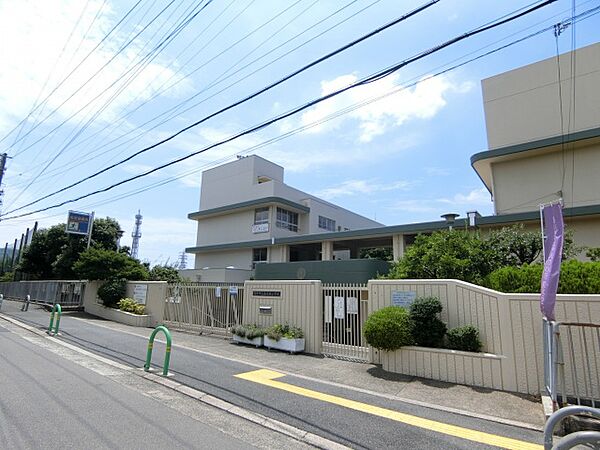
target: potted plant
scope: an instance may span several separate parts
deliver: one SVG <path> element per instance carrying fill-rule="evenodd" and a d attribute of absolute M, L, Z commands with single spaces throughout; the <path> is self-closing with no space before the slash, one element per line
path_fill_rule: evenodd
<path fill-rule="evenodd" d="M 266 330 L 266 333 L 264 337 L 264 346 L 270 349 L 272 348 L 295 353 L 304 351 L 305 345 L 304 333 L 300 327 L 292 327 L 288 325 L 275 324 Z"/>
<path fill-rule="evenodd" d="M 235 325 L 231 330 L 234 342 L 239 343 L 251 344 L 259 347 L 263 345 L 263 338 L 265 334 L 266 330 L 263 328 L 256 325 Z"/>

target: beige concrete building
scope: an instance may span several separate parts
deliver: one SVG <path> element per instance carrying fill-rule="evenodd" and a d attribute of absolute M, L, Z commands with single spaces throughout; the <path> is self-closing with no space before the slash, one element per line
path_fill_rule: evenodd
<path fill-rule="evenodd" d="M 454 227 L 487 230 L 518 223 L 539 229 L 539 204 L 563 199 L 566 226 L 573 231 L 576 246 L 600 247 L 600 74 L 600 43 L 485 79 L 482 83 L 488 142 L 488 149 L 472 155 L 471 164 L 494 199 L 495 215 L 483 217 L 473 212 L 472 217 L 455 219 Z M 417 234 L 448 228 L 447 221 L 441 221 L 385 226 L 283 184 L 283 168 L 256 156 L 252 156 L 203 172 L 200 211 L 190 214 L 189 218 L 198 221 L 197 244 L 185 250 L 196 255 L 196 279 L 211 268 L 221 268 L 220 279 L 227 281 L 248 277 L 254 263 L 358 258 L 362 248 L 377 247 L 391 248 L 395 259 L 400 258 Z"/>

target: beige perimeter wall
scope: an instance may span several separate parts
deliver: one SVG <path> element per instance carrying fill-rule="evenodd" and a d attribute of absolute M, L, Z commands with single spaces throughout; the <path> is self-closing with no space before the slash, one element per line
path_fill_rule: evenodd
<path fill-rule="evenodd" d="M 443 306 L 442 318 L 450 328 L 470 324 L 475 325 L 479 330 L 484 347 L 482 355 L 439 349 L 425 349 L 418 347 L 406 347 L 395 352 L 373 352 L 373 362 L 381 363 L 384 369 L 394 372 L 452 382 L 538 395 L 544 391 L 544 381 L 542 329 L 542 321 L 539 309 L 539 294 L 504 294 L 456 280 L 378 280 L 369 282 L 370 313 L 390 305 L 393 291 L 415 291 L 417 297 L 434 296 L 439 298 Z M 556 321 L 589 322 L 598 322 L 600 315 L 600 295 L 558 295 L 556 309 Z M 569 379 L 570 374 L 566 373 L 568 387 L 572 384 Z M 588 357 L 580 353 L 581 358 Z"/>
<path fill-rule="evenodd" d="M 255 324 L 266 327 L 278 323 L 301 327 L 304 332 L 306 341 L 306 353 L 321 354 L 322 336 L 322 317 L 323 313 L 322 300 L 322 285 L 320 281 L 246 281 L 244 287 L 244 299 L 243 312 L 244 322 L 248 324 Z M 260 308 L 270 308 L 271 314 L 260 314 Z M 268 296 L 270 293 L 280 293 L 280 296 Z"/>

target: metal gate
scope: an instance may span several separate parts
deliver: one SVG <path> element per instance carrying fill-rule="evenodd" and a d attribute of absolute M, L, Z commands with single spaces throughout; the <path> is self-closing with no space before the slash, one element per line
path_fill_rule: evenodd
<path fill-rule="evenodd" d="M 171 327 L 182 330 L 210 334 L 231 335 L 231 327 L 242 322 L 242 310 L 244 289 L 243 284 L 211 283 L 193 283 L 185 284 L 168 284 L 165 307 L 164 323 Z"/>
<path fill-rule="evenodd" d="M 75 308 L 83 306 L 83 301 L 86 283 L 83 281 L 19 281 L 15 282 L 6 282 L 0 283 L 0 292 L 7 298 L 24 301 L 29 294 L 32 303 L 44 304 L 49 305 L 60 304 L 62 308 L 69 307 Z"/>
<path fill-rule="evenodd" d="M 370 362 L 370 350 L 366 343 L 362 334 L 362 327 L 368 315 L 368 290 L 366 285 L 340 284 L 323 284 L 323 332 L 322 353 L 328 357 L 365 362 Z"/>

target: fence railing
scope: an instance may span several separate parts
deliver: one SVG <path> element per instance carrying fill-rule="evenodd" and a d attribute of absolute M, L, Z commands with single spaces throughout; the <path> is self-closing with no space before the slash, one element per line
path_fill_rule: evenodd
<path fill-rule="evenodd" d="M 199 282 L 193 283 L 170 284 L 167 288 L 167 295 L 164 314 L 164 321 L 171 327 L 194 332 L 230 335 L 232 326 L 242 323 L 244 287 L 242 283 L 212 283 Z"/>
<path fill-rule="evenodd" d="M 322 288 L 323 292 L 323 334 L 322 351 L 325 356 L 362 361 L 369 361 L 369 348 L 363 337 L 362 330 L 363 325 L 368 315 L 368 289 L 366 285 L 358 284 L 324 284 Z"/>
<path fill-rule="evenodd" d="M 600 324 L 568 322 L 544 322 L 544 346 L 545 380 L 546 388 L 555 405 L 565 406 L 571 404 L 590 406 L 594 408 L 600 408 Z"/>
<path fill-rule="evenodd" d="M 29 294 L 31 303 L 51 305 L 59 303 L 63 307 L 79 307 L 83 305 L 83 301 L 86 283 L 85 281 L 62 281 L 30 281 L 4 282 L 0 283 L 0 291 L 5 298 L 24 301 Z"/>

